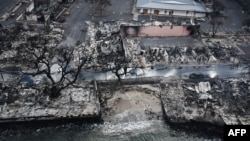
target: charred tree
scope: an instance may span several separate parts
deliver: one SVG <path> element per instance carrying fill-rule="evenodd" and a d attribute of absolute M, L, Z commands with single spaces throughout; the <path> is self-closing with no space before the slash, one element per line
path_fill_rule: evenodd
<path fill-rule="evenodd" d="M 100 1 L 98 0 L 85 0 L 86 3 L 90 4 L 90 10 L 91 8 L 90 12 L 91 10 L 91 14 L 90 14 L 92 17 L 93 20 L 94 16 L 98 2 Z"/>
<path fill-rule="evenodd" d="M 78 77 L 84 65 L 90 61 L 91 57 L 87 55 L 78 59 L 77 65 L 73 69 L 71 66 L 74 60 L 74 49 L 68 47 L 60 48 L 53 47 L 49 47 L 48 39 L 39 39 L 42 37 L 33 37 L 28 39 L 28 43 L 26 47 L 22 47 L 18 52 L 18 57 L 24 64 L 28 69 L 22 73 L 28 75 L 36 76 L 37 75 L 45 75 L 46 79 L 48 80 L 49 84 L 45 87 L 44 92 L 50 95 L 51 98 L 55 98 L 59 96 L 62 90 L 75 83 L 76 83 Z"/>
<path fill-rule="evenodd" d="M 99 7 L 101 16 L 103 16 L 103 13 L 105 9 L 107 6 L 111 6 L 112 5 L 110 0 L 99 0 Z"/>
<path fill-rule="evenodd" d="M 107 6 L 111 6 L 112 5 L 110 0 L 85 0 L 85 2 L 91 5 L 91 14 L 93 18 L 94 16 L 96 11 L 100 11 L 100 16 L 103 16 L 103 13 L 105 9 Z"/>
<path fill-rule="evenodd" d="M 221 11 L 224 10 L 224 6 L 219 2 L 217 0 L 215 1 L 214 2 L 212 6 L 213 11 L 210 15 L 210 19 L 209 23 L 211 24 L 212 28 L 212 35 L 213 39 L 215 37 L 218 30 L 220 26 L 224 24 L 224 22 L 228 18 L 221 14 Z"/>
<path fill-rule="evenodd" d="M 222 18 L 217 16 L 213 16 L 215 17 L 211 17 L 211 19 L 209 23 L 212 25 L 212 37 L 214 38 L 220 26 L 224 24 L 222 23 L 224 23 Z"/>
<path fill-rule="evenodd" d="M 127 70 L 130 60 L 123 58 L 125 59 L 121 60 L 117 58 L 113 61 L 115 61 L 114 64 L 115 65 L 111 68 L 112 72 L 113 73 L 115 74 L 117 78 L 119 83 L 122 83 L 121 76 L 127 74 Z"/>

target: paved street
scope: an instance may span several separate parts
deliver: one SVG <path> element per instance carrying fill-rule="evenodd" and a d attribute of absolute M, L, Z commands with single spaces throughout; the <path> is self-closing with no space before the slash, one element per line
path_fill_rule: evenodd
<path fill-rule="evenodd" d="M 15 5 L 18 0 L 0 0 L 0 17 L 4 15 L 7 11 Z"/>
<path fill-rule="evenodd" d="M 132 11 L 133 1 L 135 0 L 111 0 L 111 2 L 112 6 L 107 7 L 107 8 L 104 13 L 106 13 L 106 16 L 102 17 L 97 17 L 94 19 L 99 20 L 110 20 L 108 21 L 117 20 L 124 20 L 128 21 L 133 19 Z"/>
<path fill-rule="evenodd" d="M 30 3 L 27 1 L 23 2 L 22 2 L 20 7 L 13 13 L 15 15 L 11 16 L 4 21 L 1 21 L 1 24 L 4 26 L 12 26 L 15 22 L 17 17 L 21 15 L 21 14 L 25 12 L 26 8 L 28 7 Z M 22 1 L 20 0 L 12 0 L 10 1 L 6 0 L 0 0 L 0 17 L 2 17 L 5 13 L 10 12 L 11 12 L 10 9 L 12 9 Z"/>
<path fill-rule="evenodd" d="M 90 5 L 88 4 L 83 0 L 76 0 L 71 7 L 70 14 L 66 19 L 66 22 L 63 24 L 65 28 L 65 35 L 67 36 L 67 40 L 61 44 L 67 44 L 65 45 L 71 46 L 77 42 L 78 41 L 84 41 L 85 37 L 85 32 L 81 31 L 84 27 L 84 22 L 87 21 L 91 21 L 92 17 L 90 16 L 91 12 Z M 111 2 L 112 6 L 108 6 L 104 12 L 104 16 L 102 16 L 94 17 L 93 21 L 98 21 L 102 20 L 103 21 L 108 20 L 106 21 L 119 20 L 132 20 L 132 13 L 131 15 L 132 8 L 132 4 L 133 0 L 111 0 Z"/>
<path fill-rule="evenodd" d="M 229 20 L 224 23 L 224 24 L 219 27 L 218 31 L 221 32 L 232 32 L 239 31 L 241 29 L 243 21 L 248 17 L 248 15 L 244 13 L 242 13 L 241 6 L 234 0 L 217 0 L 220 2 L 225 6 L 225 11 L 221 12 L 226 16 L 229 17 Z M 212 29 L 212 25 L 207 22 L 201 22 L 201 29 L 206 32 L 210 31 L 211 33 Z"/>
<path fill-rule="evenodd" d="M 70 15 L 66 18 L 66 22 L 63 24 L 65 28 L 65 35 L 67 36 L 67 40 L 64 42 L 68 45 L 74 45 L 79 39 L 79 41 L 83 41 L 85 37 L 85 32 L 80 31 L 84 28 L 84 22 L 90 20 L 91 18 L 92 17 L 88 16 L 89 11 L 89 7 L 88 6 L 85 2 L 84 0 L 76 0 L 73 4 L 70 10 Z"/>
<path fill-rule="evenodd" d="M 132 75 L 128 73 L 126 76 L 123 76 L 123 79 L 137 78 L 142 77 L 140 78 L 151 77 L 174 77 L 172 76 L 179 77 L 184 77 L 189 75 L 193 73 L 202 74 L 206 74 L 213 78 L 214 77 L 218 76 L 220 78 L 243 78 L 242 72 L 243 72 L 247 71 L 243 68 L 246 66 L 233 67 L 232 65 L 227 65 L 220 64 L 216 65 L 211 65 L 210 67 L 204 66 L 195 66 L 195 67 L 190 65 L 188 66 L 184 66 L 180 69 L 176 66 L 170 66 L 163 68 L 159 68 L 155 67 L 154 69 L 149 68 L 141 69 L 141 74 L 135 75 L 137 74 Z M 105 73 L 105 72 L 98 73 L 83 71 L 81 73 L 81 77 L 87 80 L 106 80 L 117 79 L 115 75 L 115 74 L 110 71 Z M 128 71 L 132 70 L 133 69 L 129 68 Z"/>

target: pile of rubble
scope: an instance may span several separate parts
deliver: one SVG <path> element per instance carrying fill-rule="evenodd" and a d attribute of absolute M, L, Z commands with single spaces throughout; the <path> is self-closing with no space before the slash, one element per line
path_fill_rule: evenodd
<path fill-rule="evenodd" d="M 250 124 L 249 120 L 250 116 L 249 110 L 250 104 L 250 99 L 249 95 L 250 89 L 250 80 L 244 79 L 245 80 L 233 79 L 212 79 L 196 80 L 190 79 L 188 80 L 177 80 L 174 82 L 161 82 L 161 96 L 166 116 L 171 122 L 180 123 L 195 121 L 199 122 L 210 123 L 217 125 L 232 124 L 241 124 L 245 125 Z"/>
<path fill-rule="evenodd" d="M 239 63 L 239 56 L 241 53 L 238 49 L 238 48 L 226 46 L 222 44 L 214 43 L 215 42 L 211 43 L 213 45 L 205 45 L 200 47 L 186 46 L 153 46 L 147 47 L 140 44 L 141 40 L 140 38 L 132 39 L 127 38 L 123 40 L 126 48 L 130 54 L 132 56 L 133 60 L 144 60 L 143 62 L 143 66 L 166 65 L 170 65 L 183 64 L 181 65 L 189 64 L 193 64 L 197 65 L 202 64 L 207 64 L 232 63 Z M 142 64 L 138 61 L 138 64 Z"/>
<path fill-rule="evenodd" d="M 81 58 L 85 56 L 91 55 L 92 57 L 90 63 L 85 65 L 84 69 L 89 69 L 92 71 L 105 71 L 109 70 L 114 67 L 116 62 L 117 64 L 119 59 L 120 60 L 124 59 L 124 50 L 123 48 L 121 36 L 119 34 L 119 24 L 116 22 L 101 22 L 97 23 L 89 22 L 85 22 L 88 26 L 85 41 L 86 42 L 79 45 L 79 46 L 75 47 L 74 53 L 75 57 L 73 58 Z M 73 65 L 74 67 L 78 63 L 79 59 L 75 59 Z"/>
<path fill-rule="evenodd" d="M 30 62 L 22 62 L 22 57 L 18 58 L 17 56 L 21 55 L 26 57 L 33 53 L 39 52 L 36 48 L 41 49 L 39 48 L 45 49 L 46 55 L 50 55 L 47 61 L 55 62 L 57 58 L 53 54 L 50 49 L 55 49 L 59 48 L 58 45 L 64 38 L 64 30 L 56 25 L 50 25 L 49 29 L 41 24 L 33 24 L 25 22 L 17 22 L 14 27 L 8 28 L 4 27 L 0 27 L 0 46 L 2 46 L 0 53 L 1 73 L 3 85 L 1 83 L 0 106 L 0 113 L 1 111 L 0 120 L 2 121 L 15 120 L 22 121 L 34 119 L 51 119 L 75 117 L 94 117 L 99 116 L 99 102 L 94 90 L 89 84 L 83 84 L 71 85 L 61 91 L 61 95 L 55 99 L 52 99 L 49 93 L 45 91 L 48 86 L 45 79 L 39 79 L 39 85 L 35 84 L 32 82 L 28 82 L 28 84 L 24 84 L 21 82 L 23 78 L 26 79 L 22 72 L 31 72 L 36 70 L 35 66 L 24 64 L 26 63 L 33 64 Z M 30 54 L 25 54 L 25 49 L 29 48 L 31 50 Z M 49 71 L 53 72 L 52 65 Z M 16 67 L 21 69 L 12 69 Z M 12 82 L 7 81 L 5 80 L 11 80 Z"/>
<path fill-rule="evenodd" d="M 99 116 L 100 112 L 100 108 L 98 98 L 93 88 L 89 87 L 89 84 L 80 84 L 86 87 L 69 87 L 63 90 L 61 95 L 56 99 L 50 99 L 49 95 L 48 95 L 42 91 L 42 85 L 30 87 L 32 86 L 21 85 L 13 86 L 5 84 L 1 84 L 0 107 L 0 111 L 1 113 L 0 118 L 0 122 L 4 122 L 9 120 L 20 121 L 24 121 L 34 119 L 55 119 L 59 118 L 80 117 L 94 117 Z"/>
<path fill-rule="evenodd" d="M 225 54 L 227 53 L 227 50 L 231 50 L 231 48 L 233 53 L 234 49 L 238 56 L 235 56 L 235 54 L 230 54 L 231 57 L 230 58 L 231 61 L 235 59 L 237 60 L 233 61 L 233 62 L 237 63 L 237 61 L 239 61 L 242 59 L 249 59 L 249 53 L 248 49 L 250 44 L 249 45 L 250 37 L 250 36 L 246 35 L 228 35 L 227 37 L 219 38 L 215 39 L 217 38 L 203 39 L 202 41 L 205 45 L 211 48 L 218 48 L 218 47 L 223 49 L 222 51 L 226 50 L 225 51 L 224 55 Z M 239 58 L 240 60 L 238 60 Z"/>
<path fill-rule="evenodd" d="M 130 62 L 125 65 L 128 67 L 139 67 L 143 68 L 155 66 L 160 65 L 199 65 L 203 64 L 210 65 L 223 63 L 232 64 L 237 64 L 241 63 L 241 58 L 244 53 L 239 46 L 245 42 L 249 41 L 248 37 L 237 38 L 233 36 L 229 36 L 228 38 L 218 39 L 202 39 L 202 41 L 199 41 L 199 45 L 192 46 L 194 45 L 190 44 L 191 45 L 177 46 L 179 45 L 174 46 L 162 45 L 156 45 L 146 46 L 142 44 L 144 38 L 136 37 L 130 38 L 126 38 L 122 37 L 120 29 L 122 25 L 138 25 L 138 23 L 130 22 L 126 23 L 119 21 L 114 22 L 102 22 L 96 23 L 88 22 L 88 28 L 85 46 L 89 46 L 89 52 L 95 54 L 94 64 L 98 71 L 102 71 L 107 70 L 107 66 L 115 65 L 111 63 L 116 61 L 117 59 L 124 58 Z M 156 25 L 156 23 L 139 23 L 142 25 Z M 120 58 L 115 58 L 112 56 L 120 56 Z"/>

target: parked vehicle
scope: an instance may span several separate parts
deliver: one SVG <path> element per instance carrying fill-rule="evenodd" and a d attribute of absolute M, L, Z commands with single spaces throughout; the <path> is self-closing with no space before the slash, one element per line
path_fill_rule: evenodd
<path fill-rule="evenodd" d="M 204 18 L 197 18 L 194 20 L 201 22 L 206 22 L 206 19 Z"/>
<path fill-rule="evenodd" d="M 197 73 L 193 73 L 189 75 L 189 79 L 205 79 L 203 78 L 207 79 L 211 77 L 207 74 Z"/>

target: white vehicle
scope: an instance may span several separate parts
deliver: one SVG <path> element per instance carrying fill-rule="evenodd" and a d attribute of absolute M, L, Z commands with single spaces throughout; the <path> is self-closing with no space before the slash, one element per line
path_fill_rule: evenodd
<path fill-rule="evenodd" d="M 206 19 L 204 18 L 197 18 L 194 20 L 202 22 L 206 22 Z"/>

